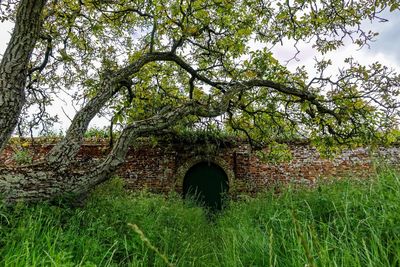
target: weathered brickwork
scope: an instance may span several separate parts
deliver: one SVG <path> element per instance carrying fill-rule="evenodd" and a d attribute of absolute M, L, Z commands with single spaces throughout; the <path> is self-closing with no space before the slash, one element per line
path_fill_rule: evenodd
<path fill-rule="evenodd" d="M 305 143 L 293 144 L 289 145 L 293 157 L 290 162 L 276 164 L 263 162 L 250 149 L 246 144 L 234 145 L 228 145 L 211 153 L 198 149 L 202 145 L 161 143 L 155 146 L 143 145 L 137 148 L 131 148 L 124 163 L 117 172 L 119 176 L 124 178 L 128 189 L 136 190 L 146 188 L 151 191 L 158 192 L 167 192 L 174 190 L 181 192 L 184 176 L 190 167 L 202 161 L 211 161 L 222 167 L 227 174 L 229 180 L 230 192 L 255 192 L 267 189 L 278 183 L 289 183 L 312 184 L 319 179 L 334 177 L 338 178 L 350 176 L 359 177 L 366 177 L 374 173 L 374 162 L 383 160 L 396 167 L 400 167 L 400 146 L 378 149 L 372 153 L 363 148 L 345 151 L 334 159 L 322 159 L 316 149 Z M 80 161 L 86 162 L 99 161 L 107 155 L 108 149 L 105 143 L 83 145 L 79 154 Z M 44 156 L 53 145 L 40 145 L 29 149 L 35 161 Z M 10 146 L 0 156 L 0 163 L 7 164 L 13 164 L 13 156 L 14 152 Z"/>

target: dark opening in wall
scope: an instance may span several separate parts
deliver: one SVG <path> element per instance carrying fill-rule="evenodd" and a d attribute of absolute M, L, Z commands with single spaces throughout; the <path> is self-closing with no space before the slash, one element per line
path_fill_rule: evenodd
<path fill-rule="evenodd" d="M 190 168 L 187 172 L 184 178 L 183 189 L 184 199 L 189 197 L 194 199 L 201 204 L 208 208 L 212 210 L 221 210 L 223 205 L 223 199 L 224 195 L 228 192 L 229 188 L 229 184 L 227 175 L 223 169 L 216 164 L 209 162 L 200 162 Z"/>

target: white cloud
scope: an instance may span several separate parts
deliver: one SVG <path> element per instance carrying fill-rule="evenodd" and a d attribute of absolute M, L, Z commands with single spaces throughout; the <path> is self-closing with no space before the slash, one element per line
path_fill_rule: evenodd
<path fill-rule="evenodd" d="M 298 45 L 298 48 L 302 51 L 296 56 L 300 61 L 292 60 L 288 63 L 288 69 L 293 70 L 298 66 L 305 65 L 311 77 L 313 73 L 314 57 L 329 59 L 331 59 L 333 63 L 333 68 L 338 68 L 344 65 L 344 58 L 352 57 L 360 63 L 364 65 L 369 65 L 378 61 L 383 64 L 394 69 L 400 74 L 400 51 L 399 47 L 400 39 L 400 19 L 399 12 L 393 13 L 385 12 L 380 16 L 389 20 L 386 22 L 364 22 L 363 27 L 368 31 L 378 32 L 379 34 L 373 42 L 369 46 L 365 46 L 361 49 L 356 45 L 352 44 L 349 42 L 343 47 L 333 52 L 328 53 L 322 56 L 313 49 L 310 44 L 303 43 Z M 273 51 L 280 61 L 283 62 L 291 58 L 295 55 L 296 51 L 294 47 L 294 42 L 287 42 L 282 46 L 275 47 Z"/>

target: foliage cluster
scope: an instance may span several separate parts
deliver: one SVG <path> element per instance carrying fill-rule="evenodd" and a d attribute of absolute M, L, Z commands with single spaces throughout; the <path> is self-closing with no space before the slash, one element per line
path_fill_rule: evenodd
<path fill-rule="evenodd" d="M 32 163 L 33 158 L 28 150 L 24 149 L 22 149 L 17 151 L 16 151 L 13 156 L 13 158 L 18 165 L 21 165 L 28 164 Z"/>
<path fill-rule="evenodd" d="M 14 153 L 13 153 L 12 157 L 15 162 L 19 165 L 29 164 L 32 163 L 33 157 L 30 151 L 29 150 L 30 145 L 31 147 L 31 142 L 28 140 L 24 138 L 18 138 L 14 137 L 16 138 L 11 138 L 10 142 L 10 146 Z"/>
<path fill-rule="evenodd" d="M 84 137 L 85 139 L 94 140 L 106 139 L 110 138 L 110 133 L 109 129 L 106 128 L 108 127 L 101 127 L 103 128 L 97 127 L 92 127 L 88 129 L 87 130 L 84 135 Z"/>
<path fill-rule="evenodd" d="M 326 53 L 338 50 L 348 42 L 363 47 L 372 42 L 378 34 L 365 28 L 365 20 L 384 22 L 383 11 L 399 12 L 398 1 L 371 1 L 366 0 L 348 1 L 285 1 L 242 0 L 152 1 L 48 1 L 42 12 L 44 18 L 40 37 L 33 50 L 30 66 L 34 66 L 28 75 L 26 89 L 27 96 L 23 111 L 16 115 L 19 119 L 18 128 L 20 132 L 29 132 L 38 127 L 47 130 L 57 120 L 45 111 L 55 97 L 61 98 L 61 91 L 71 95 L 75 103 L 84 103 L 71 125 L 82 130 L 71 131 L 69 135 L 83 134 L 95 115 L 107 113 L 111 118 L 111 126 L 136 129 L 138 124 L 146 124 L 151 118 L 160 117 L 159 128 L 189 127 L 207 120 L 222 124 L 226 130 L 240 134 L 249 139 L 265 143 L 294 136 L 311 138 L 316 145 L 340 147 L 380 142 L 391 143 L 391 136 L 387 133 L 399 124 L 398 102 L 400 74 L 376 61 L 365 67 L 352 58 L 344 58 L 343 67 L 331 75 L 333 63 L 325 58 Z M 309 43 L 317 52 L 314 71 L 309 73 L 303 65 L 293 71 L 289 70 L 284 62 L 280 62 L 273 47 L 286 43 L 295 47 L 298 56 L 301 43 Z M 0 19 L 15 21 L 15 1 L 4 1 L 0 14 Z M 169 112 L 182 111 L 182 107 L 188 108 L 173 120 L 167 119 Z M 27 112 L 36 108 L 37 115 Z M 158 132 L 157 128 L 145 132 Z M 79 139 L 71 135 L 69 139 Z"/>
<path fill-rule="evenodd" d="M 128 193 L 123 191 L 123 182 L 118 179 L 100 187 L 92 195 L 86 207 L 77 209 L 53 206 L 43 203 L 33 206 L 19 205 L 13 208 L 0 207 L 0 265 L 5 266 L 166 266 L 166 261 L 177 266 L 400 266 L 400 207 L 398 203 L 400 196 L 400 175 L 386 170 L 374 180 L 343 180 L 321 185 L 313 189 L 285 189 L 278 195 L 272 191 L 264 193 L 256 198 L 244 198 L 240 201 L 230 202 L 227 208 L 212 221 L 208 221 L 203 210 L 190 203 L 184 203 L 178 195 L 163 196 L 146 193 Z M 128 224 L 137 225 L 135 232 Z"/>

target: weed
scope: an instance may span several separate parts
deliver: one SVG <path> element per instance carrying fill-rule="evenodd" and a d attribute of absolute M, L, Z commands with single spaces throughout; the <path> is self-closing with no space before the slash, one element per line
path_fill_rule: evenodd
<path fill-rule="evenodd" d="M 101 128 L 95 127 L 91 127 L 93 128 L 90 128 L 86 131 L 84 136 L 85 138 L 94 139 L 102 139 L 109 138 L 109 131 L 107 127 Z"/>
<path fill-rule="evenodd" d="M 32 163 L 33 159 L 33 158 L 28 150 L 24 149 L 19 149 L 21 150 L 17 150 L 14 154 L 13 157 L 16 163 L 19 165 L 29 164 Z"/>
<path fill-rule="evenodd" d="M 144 192 L 128 193 L 124 191 L 121 179 L 113 180 L 99 187 L 92 195 L 84 208 L 57 207 L 45 203 L 30 205 L 19 204 L 13 208 L 0 207 L 0 266 L 167 266 L 171 264 L 178 266 L 365 266 L 400 266 L 400 204 L 400 175 L 393 171 L 386 170 L 373 180 L 363 182 L 340 180 L 311 189 L 284 189 L 278 196 L 272 191 L 244 201 L 232 201 L 212 222 L 208 222 L 206 211 L 183 200 L 176 194 L 165 196 Z M 133 221 L 137 227 L 128 226 Z"/>

